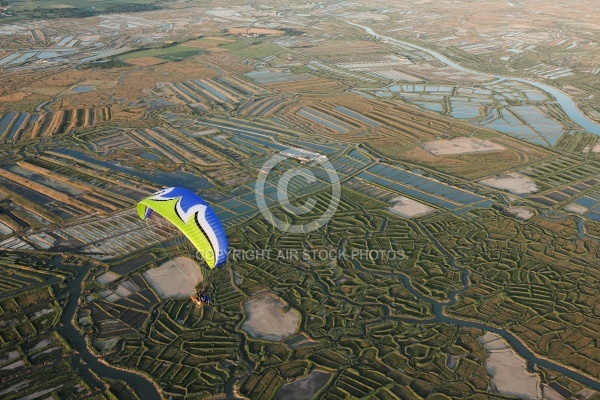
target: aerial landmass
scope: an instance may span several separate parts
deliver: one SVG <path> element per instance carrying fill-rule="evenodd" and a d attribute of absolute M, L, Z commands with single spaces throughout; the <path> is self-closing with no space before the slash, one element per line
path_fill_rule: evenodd
<path fill-rule="evenodd" d="M 0 0 L 0 398 L 9 400 L 108 399 L 600 399 L 600 13 L 596 2 L 523 0 L 259 2 L 116 0 Z M 181 186 L 204 199 L 186 210 L 179 196 L 174 210 L 179 216 L 211 209 L 219 223 L 209 232 L 197 213 L 194 220 L 203 235 L 195 243 L 181 226 L 153 225 L 158 213 L 138 204 Z M 189 243 L 228 249 L 222 260 Z M 215 238 L 221 228 L 228 240 Z"/>

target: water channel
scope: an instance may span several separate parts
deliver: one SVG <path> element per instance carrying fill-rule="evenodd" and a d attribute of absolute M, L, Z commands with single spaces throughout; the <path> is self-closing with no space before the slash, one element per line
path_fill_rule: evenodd
<path fill-rule="evenodd" d="M 58 330 L 71 344 L 79 354 L 74 357 L 74 365 L 86 380 L 93 385 L 101 389 L 105 386 L 95 375 L 125 381 L 132 387 L 141 399 L 163 399 L 159 390 L 153 382 L 142 375 L 129 371 L 115 368 L 101 361 L 89 351 L 85 337 L 74 325 L 73 321 L 82 292 L 82 281 L 93 266 L 87 265 L 75 268 L 63 265 L 61 257 L 56 257 L 51 264 L 61 270 L 71 272 L 76 271 L 77 275 L 67 280 L 68 296 L 61 318 L 61 326 Z M 435 318 L 427 320 L 419 320 L 407 319 L 403 322 L 418 324 L 444 323 L 489 331 L 498 334 L 511 344 L 515 351 L 525 359 L 532 370 L 537 365 L 550 369 L 596 390 L 600 390 L 599 382 L 576 371 L 553 362 L 547 359 L 538 357 L 530 350 L 514 335 L 506 329 L 493 327 L 482 323 L 454 318 L 444 313 L 444 307 L 454 304 L 457 300 L 457 295 L 468 288 L 468 271 L 464 268 L 457 266 L 453 256 L 445 250 L 429 232 L 424 232 L 448 260 L 451 267 L 461 271 L 461 288 L 451 293 L 448 301 L 443 302 L 434 300 L 425 296 L 413 287 L 408 277 L 404 275 L 395 273 L 382 274 L 393 276 L 401 280 L 409 291 L 416 297 L 431 304 Z M 229 380 L 226 386 L 226 398 L 237 398 L 233 389 L 236 382 L 243 379 L 246 375 Z M 345 241 L 340 242 L 340 250 L 344 248 Z M 362 270 L 360 263 L 355 263 L 356 267 Z"/>
<path fill-rule="evenodd" d="M 144 180 L 164 186 L 182 186 L 194 191 L 201 189 L 210 189 L 215 186 L 205 178 L 184 171 L 166 172 L 156 170 L 152 171 L 141 171 L 132 167 L 127 167 L 122 165 L 115 161 L 105 161 L 94 158 L 78 150 L 63 148 L 58 148 L 52 150 L 60 154 L 64 154 L 89 163 L 98 165 L 122 173 L 131 175 Z"/>
<path fill-rule="evenodd" d="M 64 336 L 78 353 L 73 358 L 75 368 L 80 372 L 87 382 L 103 390 L 105 385 L 94 375 L 124 381 L 129 384 L 140 398 L 144 400 L 159 400 L 163 399 L 156 385 L 144 376 L 127 370 L 115 368 L 103 362 L 96 356 L 89 351 L 85 337 L 74 325 L 73 321 L 82 291 L 82 281 L 93 266 L 89 265 L 78 267 L 69 267 L 62 264 L 62 258 L 56 256 L 52 261 L 53 266 L 64 271 L 72 272 L 76 271 L 77 275 L 65 281 L 68 289 L 68 297 L 60 320 L 61 325 L 58 329 L 59 333 Z"/>
<path fill-rule="evenodd" d="M 461 278 L 461 287 L 450 293 L 447 301 L 437 301 L 424 295 L 413 287 L 408 276 L 400 273 L 390 273 L 378 272 L 374 275 L 393 277 L 402 281 L 407 290 L 417 298 L 431 304 L 434 317 L 430 319 L 424 320 L 409 318 L 396 318 L 400 321 L 417 325 L 428 325 L 438 323 L 444 323 L 462 327 L 474 328 L 495 333 L 505 339 L 520 356 L 526 360 L 530 371 L 534 373 L 536 365 L 552 370 L 596 390 L 600 390 L 600 382 L 581 373 L 545 358 L 540 357 L 533 353 L 525 344 L 506 328 L 499 328 L 478 322 L 460 319 L 449 316 L 444 313 L 444 308 L 456 303 L 458 294 L 468 289 L 468 270 L 457 265 L 454 258 L 435 238 L 431 233 L 420 226 L 423 232 L 446 258 L 450 266 L 460 272 Z M 357 260 L 349 259 L 358 270 L 366 272 Z M 345 238 L 340 243 L 338 251 L 344 255 Z M 387 314 L 385 318 L 391 318 Z"/>
<path fill-rule="evenodd" d="M 464 72 L 485 76 L 501 81 L 514 81 L 524 83 L 538 88 L 553 96 L 566 114 L 570 118 L 583 128 L 589 132 L 600 136 L 600 125 L 583 114 L 570 96 L 558 89 L 542 83 L 526 79 L 509 77 L 480 72 L 466 68 L 435 51 L 410 43 L 377 34 L 374 30 L 369 27 L 350 22 L 346 22 L 352 25 L 361 28 L 376 38 L 399 44 L 406 47 L 420 50 L 425 52 L 451 67 Z"/>
<path fill-rule="evenodd" d="M 506 328 L 498 328 L 481 323 L 454 318 L 443 313 L 444 307 L 453 305 L 457 300 L 457 295 L 468 288 L 468 271 L 464 268 L 457 266 L 453 257 L 429 232 L 425 231 L 427 236 L 446 257 L 451 267 L 460 270 L 461 274 L 462 287 L 449 294 L 449 300 L 445 302 L 436 301 L 425 296 L 413 288 L 408 277 L 400 274 L 389 274 L 401 279 L 408 290 L 416 297 L 431 304 L 435 318 L 425 321 L 413 320 L 409 321 L 416 324 L 445 323 L 489 331 L 499 335 L 505 339 L 521 357 L 526 360 L 531 371 L 537 365 L 550 369 L 596 390 L 600 390 L 600 382 L 577 371 L 536 355 L 520 340 Z M 368 27 L 349 22 L 347 23 L 361 28 L 377 38 L 395 42 L 407 47 L 410 47 L 424 51 L 450 66 L 465 72 L 487 76 L 501 80 L 512 80 L 532 85 L 552 94 L 568 116 L 590 132 L 600 136 L 600 125 L 591 120 L 581 112 L 571 98 L 561 91 L 544 84 L 519 78 L 512 78 L 482 73 L 465 68 L 434 51 L 402 41 L 379 35 Z M 582 234 L 582 220 L 578 225 L 580 234 Z M 357 268 L 361 268 L 360 263 L 355 263 Z"/>

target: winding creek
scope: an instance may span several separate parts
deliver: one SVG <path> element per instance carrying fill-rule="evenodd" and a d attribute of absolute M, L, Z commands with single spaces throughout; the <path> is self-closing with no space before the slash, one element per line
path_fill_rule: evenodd
<path fill-rule="evenodd" d="M 62 259 L 56 258 L 52 260 L 52 265 L 61 270 L 71 272 L 76 271 L 77 275 L 65 282 L 68 288 L 68 297 L 60 321 L 62 325 L 58 329 L 59 333 L 64 336 L 78 353 L 73 358 L 75 368 L 81 373 L 88 383 L 102 390 L 106 387 L 96 376 L 122 380 L 129 384 L 140 398 L 146 400 L 159 400 L 164 399 L 154 383 L 142 375 L 126 370 L 115 368 L 102 361 L 89 351 L 85 337 L 74 325 L 73 322 L 82 292 L 82 286 L 83 280 L 93 265 L 87 265 L 80 267 L 68 267 L 62 264 Z"/>
<path fill-rule="evenodd" d="M 460 319 L 449 316 L 444 313 L 444 307 L 454 305 L 457 300 L 457 295 L 468 289 L 468 269 L 456 265 L 454 258 L 435 238 L 432 234 L 421 226 L 418 226 L 447 259 L 451 267 L 460 271 L 461 277 L 461 287 L 449 294 L 449 300 L 443 301 L 437 301 L 424 295 L 413 287 L 408 276 L 400 273 L 388 273 L 376 272 L 375 275 L 394 277 L 402 281 L 409 292 L 420 300 L 431 304 L 434 318 L 423 320 L 408 318 L 399 318 L 400 321 L 418 325 L 426 325 L 438 323 L 444 323 L 462 327 L 474 328 L 495 333 L 505 339 L 520 356 L 526 360 L 530 372 L 535 372 L 536 365 L 552 370 L 596 390 L 600 390 L 600 382 L 577 371 L 536 355 L 519 339 L 511 332 L 505 328 L 499 328 L 478 322 Z M 367 272 L 357 260 L 350 260 L 358 270 Z M 342 240 L 338 249 L 342 254 L 346 240 Z"/>
<path fill-rule="evenodd" d="M 600 136 L 600 125 L 583 114 L 570 96 L 560 90 L 548 85 L 535 81 L 519 78 L 501 76 L 477 71 L 466 68 L 435 51 L 407 42 L 377 34 L 374 30 L 369 27 L 346 21 L 349 24 L 361 28 L 377 39 L 381 39 L 425 52 L 451 67 L 464 72 L 485 76 L 496 79 L 498 81 L 516 81 L 534 86 L 553 96 L 566 114 L 570 118 L 583 128 L 589 132 Z"/>
<path fill-rule="evenodd" d="M 429 231 L 422 229 L 434 244 L 447 258 L 451 267 L 460 270 L 462 281 L 462 287 L 456 291 L 450 293 L 448 302 L 438 302 L 427 298 L 414 290 L 407 279 L 404 281 L 408 290 L 422 300 L 427 301 L 433 305 L 434 321 L 484 330 L 498 334 L 510 343 L 514 350 L 525 359 L 531 372 L 535 371 L 533 366 L 538 365 L 552 370 L 597 390 L 600 390 L 600 382 L 569 368 L 553 362 L 545 358 L 540 358 L 535 354 L 519 339 L 506 328 L 498 328 L 481 323 L 454 318 L 445 314 L 443 310 L 445 306 L 449 306 L 456 303 L 458 294 L 464 291 L 468 288 L 468 272 L 466 268 L 458 267 L 453 256 L 439 243 Z"/>
<path fill-rule="evenodd" d="M 420 227 L 423 231 L 448 260 L 451 267 L 460 271 L 462 284 L 461 288 L 449 294 L 449 300 L 444 302 L 437 301 L 425 296 L 413 287 L 408 276 L 392 273 L 383 275 L 394 276 L 403 281 L 406 288 L 417 298 L 431 304 L 434 315 L 434 319 L 424 320 L 406 319 L 406 322 L 418 324 L 445 323 L 484 330 L 498 334 L 508 342 L 518 354 L 526 360 L 530 371 L 534 371 L 536 365 L 552 370 L 596 390 L 600 390 L 600 382 L 573 369 L 564 366 L 537 355 L 530 350 L 525 344 L 506 328 L 499 328 L 482 323 L 454 318 L 444 313 L 444 307 L 456 304 L 458 294 L 468 289 L 468 272 L 465 268 L 457 266 L 454 258 L 435 238 L 430 232 Z M 524 79 L 506 77 L 482 73 L 465 68 L 434 51 L 416 45 L 377 34 L 371 28 L 353 23 L 347 23 L 361 28 L 378 39 L 383 39 L 424 51 L 450 66 L 465 72 L 487 76 L 500 80 L 512 80 L 532 85 L 541 89 L 552 95 L 561 106 L 567 115 L 588 131 L 600 136 L 600 125 L 590 119 L 582 113 L 571 98 L 562 91 L 541 83 Z M 583 219 L 578 222 L 579 235 L 584 235 L 583 228 Z M 354 263 L 357 268 L 362 269 L 359 263 Z M 342 241 L 340 248 L 344 247 Z"/>
<path fill-rule="evenodd" d="M 73 357 L 75 367 L 89 383 L 100 389 L 104 389 L 104 383 L 99 380 L 97 376 L 125 381 L 132 387 L 140 398 L 146 400 L 163 399 L 156 385 L 149 379 L 142 375 L 129 371 L 116 368 L 102 361 L 89 351 L 85 336 L 74 326 L 73 322 L 82 292 L 82 284 L 85 277 L 93 266 L 89 265 L 75 268 L 63 265 L 60 258 L 55 258 L 52 263 L 55 267 L 64 271 L 77 272 L 76 276 L 66 281 L 68 289 L 68 297 L 61 318 L 62 325 L 58 330 L 79 353 Z M 438 242 L 432 234 L 420 226 L 423 232 L 446 257 L 451 267 L 461 271 L 461 287 L 449 294 L 449 301 L 437 301 L 425 296 L 413 287 L 408 276 L 396 273 L 384 273 L 378 272 L 377 275 L 392 276 L 402 281 L 409 292 L 419 299 L 432 305 L 434 318 L 424 320 L 401 318 L 403 322 L 424 325 L 438 323 L 444 323 L 459 326 L 480 329 L 498 334 L 508 342 L 518 354 L 526 360 L 531 371 L 538 365 L 559 373 L 596 390 L 600 390 L 600 385 L 598 381 L 576 371 L 536 355 L 513 334 L 505 328 L 499 328 L 482 323 L 460 319 L 449 316 L 444 313 L 444 307 L 454 305 L 457 300 L 457 295 L 468 288 L 468 270 L 456 265 L 454 257 Z M 237 399 L 234 388 L 235 384 L 247 374 L 229 380 L 226 386 L 226 399 Z M 354 264 L 359 270 L 363 270 L 362 266 L 356 260 L 352 260 Z M 339 250 L 342 251 L 346 241 L 341 240 Z"/>
<path fill-rule="evenodd" d="M 417 325 L 427 325 L 437 323 L 444 323 L 462 327 L 474 328 L 495 333 L 499 335 L 507 341 L 518 354 L 526 360 L 530 372 L 535 372 L 536 365 L 552 370 L 596 390 L 600 390 L 600 382 L 573 369 L 569 368 L 537 355 L 530 350 L 525 344 L 506 328 L 499 328 L 483 323 L 455 318 L 444 314 L 444 307 L 454 305 L 457 300 L 457 295 L 468 289 L 468 269 L 456 265 L 455 259 L 435 238 L 431 233 L 419 225 L 421 230 L 447 259 L 450 266 L 460 271 L 461 277 L 461 287 L 449 294 L 449 300 L 443 301 L 437 301 L 424 295 L 413 287 L 408 276 L 400 273 L 390 273 L 376 272 L 375 275 L 393 277 L 402 281 L 409 292 L 420 300 L 431 304 L 434 317 L 424 320 L 409 318 L 397 318 L 401 321 Z M 359 261 L 350 259 L 357 269 L 366 272 Z M 345 239 L 340 242 L 338 251 L 343 252 L 346 241 Z"/>

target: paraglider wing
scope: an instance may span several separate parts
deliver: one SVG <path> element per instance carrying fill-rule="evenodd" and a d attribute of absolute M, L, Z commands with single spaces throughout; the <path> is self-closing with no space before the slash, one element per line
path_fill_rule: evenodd
<path fill-rule="evenodd" d="M 155 213 L 172 223 L 195 247 L 211 269 L 223 265 L 227 258 L 228 242 L 223 226 L 214 212 L 203 199 L 191 191 L 178 187 L 172 187 L 160 191 L 140 201 L 137 205 L 138 214 L 141 219 L 145 220 Z"/>

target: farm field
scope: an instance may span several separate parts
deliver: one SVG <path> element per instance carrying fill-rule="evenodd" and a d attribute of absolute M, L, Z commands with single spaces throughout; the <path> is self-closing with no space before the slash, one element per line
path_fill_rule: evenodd
<path fill-rule="evenodd" d="M 136 63 L 135 62 L 140 59 L 144 59 L 149 57 L 162 59 L 170 61 L 180 61 L 187 57 L 193 56 L 203 53 L 200 49 L 193 47 L 182 45 L 175 45 L 162 48 L 142 50 L 136 51 L 118 56 L 116 59 L 120 61 Z"/>

